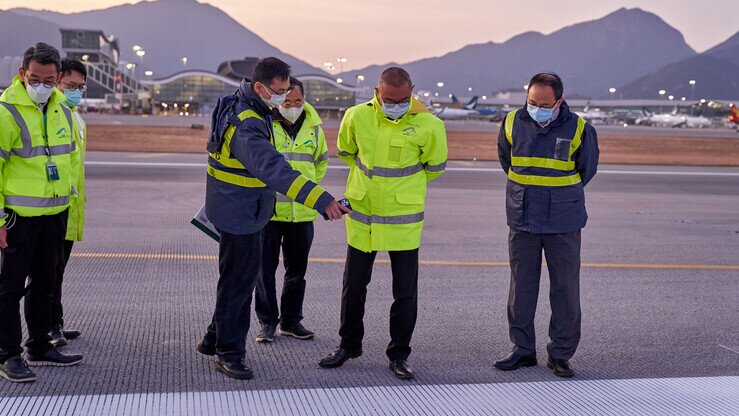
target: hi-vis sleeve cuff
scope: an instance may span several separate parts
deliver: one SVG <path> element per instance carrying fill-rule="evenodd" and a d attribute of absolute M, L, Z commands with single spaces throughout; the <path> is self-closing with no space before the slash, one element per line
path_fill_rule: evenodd
<path fill-rule="evenodd" d="M 295 179 L 285 195 L 286 196 L 294 201 L 316 210 L 319 212 L 323 212 L 328 204 L 333 200 L 333 197 L 324 190 L 320 186 L 301 175 Z"/>

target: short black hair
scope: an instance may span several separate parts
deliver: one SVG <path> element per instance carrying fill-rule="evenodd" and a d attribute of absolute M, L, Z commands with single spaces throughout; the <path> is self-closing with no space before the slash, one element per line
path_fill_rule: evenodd
<path fill-rule="evenodd" d="M 552 72 L 543 72 L 537 74 L 532 77 L 528 84 L 528 88 L 536 84 L 550 86 L 553 90 L 555 95 L 555 99 L 558 100 L 562 98 L 564 89 L 562 80 L 556 73 Z"/>
<path fill-rule="evenodd" d="M 85 65 L 81 61 L 72 59 L 65 58 L 61 62 L 61 68 L 60 72 L 64 75 L 70 75 L 74 71 L 80 73 L 86 81 L 87 75 L 87 71 Z"/>
<path fill-rule="evenodd" d="M 301 93 L 303 96 L 305 95 L 304 86 L 302 82 L 298 79 L 292 76 L 289 78 L 290 82 L 290 87 L 291 89 L 296 88 L 296 87 L 300 89 Z"/>
<path fill-rule="evenodd" d="M 61 68 L 61 59 L 59 51 L 52 46 L 42 42 L 38 42 L 24 53 L 23 57 L 22 66 L 24 70 L 28 69 L 31 61 L 35 61 L 42 65 L 54 64 L 59 72 Z"/>
<path fill-rule="evenodd" d="M 389 67 L 383 71 L 380 77 L 380 83 L 385 83 L 391 86 L 396 87 L 400 87 L 406 84 L 413 85 L 410 75 L 407 71 L 400 67 Z"/>
<path fill-rule="evenodd" d="M 280 59 L 273 57 L 268 57 L 260 60 L 257 64 L 254 69 L 252 77 L 252 84 L 259 82 L 265 85 L 271 84 L 273 80 L 277 79 L 282 80 L 287 80 L 290 76 L 290 66 Z"/>

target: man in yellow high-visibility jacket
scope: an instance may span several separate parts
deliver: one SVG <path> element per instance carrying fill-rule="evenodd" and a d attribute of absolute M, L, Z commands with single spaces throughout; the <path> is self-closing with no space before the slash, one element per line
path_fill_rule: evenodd
<path fill-rule="evenodd" d="M 447 159 L 446 131 L 443 122 L 428 111 L 424 105 L 412 97 L 413 84 L 408 73 L 400 67 L 390 67 L 382 73 L 373 100 L 348 109 L 341 124 L 338 141 L 338 154 L 351 168 L 345 192 L 353 208 L 346 224 L 349 245 L 344 276 L 341 309 L 340 346 L 321 361 L 320 366 L 326 368 L 340 367 L 348 358 L 358 358 L 362 353 L 363 321 L 366 292 L 377 251 L 389 251 L 392 267 L 394 300 L 390 313 L 390 332 L 391 340 L 386 352 L 390 362 L 390 369 L 399 379 L 413 379 L 413 372 L 406 361 L 411 351 L 410 343 L 417 315 L 418 252 L 424 221 L 424 211 L 427 183 L 444 173 Z"/>
<path fill-rule="evenodd" d="M 83 359 L 82 355 L 61 353 L 50 343 L 51 307 L 59 257 L 61 253 L 67 224 L 67 212 L 70 199 L 77 196 L 74 186 L 78 169 L 70 155 L 76 148 L 72 135 L 72 113 L 64 104 L 65 96 L 54 88 L 59 79 L 60 55 L 56 49 L 44 43 L 38 43 L 25 52 L 22 66 L 10 87 L 0 97 L 0 247 L 2 251 L 2 265 L 0 269 L 0 376 L 15 382 L 33 381 L 37 377 L 27 364 L 65 366 L 79 364 Z M 29 337 L 25 345 L 28 352 L 28 363 L 21 358 L 21 325 L 19 307 L 25 293 L 25 315 Z M 25 285 L 27 276 L 31 278 L 28 292 Z"/>
<path fill-rule="evenodd" d="M 72 199 L 70 203 L 66 236 L 63 249 L 63 254 L 59 261 L 57 277 L 52 308 L 52 344 L 58 347 L 67 345 L 67 340 L 76 338 L 80 336 L 80 331 L 64 329 L 63 308 L 61 300 L 63 279 L 66 267 L 70 257 L 74 242 L 82 240 L 84 224 L 84 208 L 86 201 L 84 182 L 85 178 L 84 169 L 84 161 L 87 140 L 85 123 L 78 111 L 78 106 L 87 88 L 86 83 L 87 71 L 85 65 L 78 60 L 64 59 L 61 66 L 61 78 L 57 87 L 66 96 L 65 103 L 71 110 L 73 117 L 73 137 L 78 150 L 72 156 L 78 160 L 79 172 L 74 186 L 78 193 L 78 197 Z"/>
<path fill-rule="evenodd" d="M 306 283 L 305 276 L 307 271 L 308 259 L 314 235 L 313 221 L 317 218 L 317 212 L 282 194 L 277 194 L 274 215 L 263 231 L 262 271 L 255 293 L 255 310 L 262 327 L 256 338 L 256 342 L 272 342 L 279 322 L 279 334 L 306 340 L 314 338 L 314 333 L 301 324 Z M 303 82 L 290 76 L 290 91 L 272 121 L 275 148 L 284 155 L 290 165 L 308 179 L 320 185 L 326 173 L 329 156 L 327 144 L 321 125 L 322 121 L 315 109 L 305 101 Z M 276 291 L 276 272 L 279 265 L 281 248 L 284 258 L 285 274 L 279 309 Z"/>

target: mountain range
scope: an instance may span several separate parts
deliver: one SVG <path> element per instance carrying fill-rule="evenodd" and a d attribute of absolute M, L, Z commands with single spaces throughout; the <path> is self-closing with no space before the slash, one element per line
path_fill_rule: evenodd
<path fill-rule="evenodd" d="M 522 89 L 532 74 L 542 71 L 556 71 L 562 76 L 568 97 L 607 97 L 609 87 L 615 87 L 623 98 L 657 98 L 656 91 L 663 89 L 676 96 L 722 98 L 738 98 L 739 33 L 720 45 L 700 54 L 687 45 L 681 33 L 654 14 L 637 8 L 622 8 L 601 18 L 568 26 L 549 34 L 526 32 L 501 43 L 491 42 L 469 45 L 445 55 L 402 63 L 412 76 L 417 89 L 464 95 L 471 86 L 474 94 L 491 94 L 501 90 Z M 0 36 L 0 56 L 9 55 L 18 56 L 35 41 L 42 40 L 59 47 L 60 43 L 59 27 L 98 29 L 118 39 L 123 60 L 139 62 L 131 47 L 137 44 L 145 48 L 144 67 L 154 71 L 157 78 L 187 69 L 214 71 L 221 62 L 246 57 L 278 56 L 292 65 L 296 74 L 319 73 L 323 71 L 276 48 L 216 7 L 193 0 L 157 0 L 117 6 L 100 10 L 68 14 L 27 9 L 0 10 L 0 28 L 14 36 Z M 395 63 L 372 66 L 335 75 L 351 83 L 360 74 L 366 78 L 364 85 L 373 85 L 383 69 Z M 696 79 L 695 92 L 687 84 L 688 79 Z M 180 60 L 185 55 L 189 59 L 185 68 Z M 438 82 L 444 82 L 442 89 L 437 87 Z"/>

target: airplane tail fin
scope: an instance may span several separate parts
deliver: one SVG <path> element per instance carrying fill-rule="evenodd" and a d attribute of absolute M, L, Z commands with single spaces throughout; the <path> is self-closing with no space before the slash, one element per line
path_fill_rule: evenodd
<path fill-rule="evenodd" d="M 642 109 L 643 114 L 646 116 L 651 116 L 653 114 L 645 105 Z"/>
<path fill-rule="evenodd" d="M 677 115 L 678 111 L 678 107 L 676 104 L 672 112 L 670 113 L 673 115 Z"/>
<path fill-rule="evenodd" d="M 461 109 L 462 108 L 462 104 L 454 94 L 451 95 L 452 103 L 452 107 L 455 108 Z"/>
<path fill-rule="evenodd" d="M 466 109 L 473 110 L 476 108 L 479 97 L 476 95 L 472 97 L 472 98 L 465 106 Z"/>
<path fill-rule="evenodd" d="M 584 108 L 583 107 L 583 112 L 586 113 L 590 110 L 589 109 L 590 101 L 588 100 Z"/>

